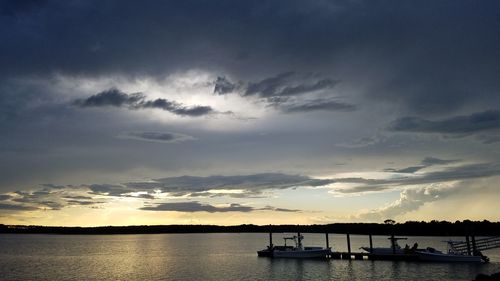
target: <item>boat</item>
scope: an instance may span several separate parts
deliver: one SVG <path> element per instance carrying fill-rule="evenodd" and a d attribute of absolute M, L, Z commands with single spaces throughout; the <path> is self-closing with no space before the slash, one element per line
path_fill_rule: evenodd
<path fill-rule="evenodd" d="M 272 244 L 265 249 L 257 252 L 259 257 L 287 258 L 325 258 L 331 254 L 331 248 L 317 247 L 305 247 L 302 245 L 302 241 L 304 238 L 299 232 L 297 236 L 288 237 L 284 237 L 285 242 L 285 246 L 273 246 Z M 287 240 L 292 240 L 295 244 L 295 246 L 291 246 L 287 245 Z"/>
<path fill-rule="evenodd" d="M 409 248 L 405 250 L 405 249 L 401 248 L 397 241 L 400 240 L 405 240 L 408 238 L 402 237 L 394 237 L 392 236 L 388 238 L 391 242 L 391 243 L 389 247 L 363 247 L 359 248 L 363 250 L 372 254 L 381 255 L 403 254 L 407 253 L 409 250 Z M 416 248 L 415 244 L 414 247 Z"/>
<path fill-rule="evenodd" d="M 457 251 L 454 247 L 454 241 L 442 241 L 448 243 L 447 252 L 445 253 L 430 247 L 429 247 L 424 250 L 419 250 L 414 252 L 417 254 L 419 260 L 423 261 L 436 262 L 467 262 L 476 263 L 487 262 L 489 261 L 488 257 L 484 256 L 480 251 L 475 251 L 472 255 L 464 254 L 463 252 Z"/>

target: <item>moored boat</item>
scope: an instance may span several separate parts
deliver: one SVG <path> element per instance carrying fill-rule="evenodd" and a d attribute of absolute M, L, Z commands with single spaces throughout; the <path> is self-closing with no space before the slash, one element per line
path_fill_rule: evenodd
<path fill-rule="evenodd" d="M 263 256 L 277 258 L 325 258 L 331 254 L 331 248 L 317 247 L 305 247 L 302 245 L 302 241 L 304 238 L 299 232 L 298 235 L 291 237 L 284 237 L 285 242 L 285 246 L 268 246 L 267 249 L 261 250 L 257 252 L 259 256 Z M 287 240 L 293 240 L 296 246 L 290 246 L 286 245 Z"/>
<path fill-rule="evenodd" d="M 429 247 L 424 250 L 419 250 L 415 252 L 417 255 L 419 260 L 423 261 L 438 262 L 469 262 L 474 263 L 487 262 L 489 261 L 488 257 L 484 256 L 480 251 L 476 251 L 471 255 L 465 254 L 462 252 L 456 250 L 454 246 L 455 241 L 442 241 L 447 243 L 447 252 L 445 253 L 442 252 L 433 248 Z"/>
<path fill-rule="evenodd" d="M 477 256 L 457 254 L 444 253 L 439 251 L 433 251 L 435 252 L 427 251 L 417 251 L 416 253 L 418 257 L 418 259 L 422 261 L 441 262 L 475 262 L 479 263 L 483 261 L 482 257 L 481 256 Z"/>
<path fill-rule="evenodd" d="M 401 248 L 397 241 L 400 240 L 405 240 L 408 238 L 400 237 L 392 237 L 392 236 L 387 239 L 389 239 L 391 243 L 389 247 L 366 247 L 366 246 L 359 248 L 361 249 L 372 254 L 381 255 L 402 254 L 406 254 L 404 253 L 408 252 L 409 248 L 405 250 L 406 249 Z M 416 247 L 415 244 L 414 247 Z"/>

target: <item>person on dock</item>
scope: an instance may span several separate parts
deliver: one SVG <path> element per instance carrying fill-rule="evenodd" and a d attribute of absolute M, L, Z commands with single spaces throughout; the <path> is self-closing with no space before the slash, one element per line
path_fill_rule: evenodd
<path fill-rule="evenodd" d="M 408 244 L 405 244 L 404 251 L 405 255 L 406 254 L 410 253 L 410 248 Z"/>

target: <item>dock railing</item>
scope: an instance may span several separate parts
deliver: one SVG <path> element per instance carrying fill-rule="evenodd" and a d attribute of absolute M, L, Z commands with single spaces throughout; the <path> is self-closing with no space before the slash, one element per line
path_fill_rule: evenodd
<path fill-rule="evenodd" d="M 461 241 L 457 242 L 454 241 L 450 243 L 453 248 L 455 252 L 460 253 L 465 255 L 477 250 L 478 251 L 482 251 L 496 248 L 500 248 L 500 236 L 494 236 L 496 237 L 491 237 L 475 239 L 475 237 L 472 237 L 472 245 L 473 251 L 471 251 L 470 246 L 469 240 L 468 238 L 466 242 Z"/>

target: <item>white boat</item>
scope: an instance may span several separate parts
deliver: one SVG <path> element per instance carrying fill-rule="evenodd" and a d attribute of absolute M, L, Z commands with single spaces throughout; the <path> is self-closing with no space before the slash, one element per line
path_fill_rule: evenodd
<path fill-rule="evenodd" d="M 264 250 L 258 251 L 259 256 L 269 256 L 275 258 L 325 258 L 331 254 L 331 248 L 317 247 L 304 247 L 302 244 L 303 237 L 299 232 L 297 236 L 289 237 L 284 238 L 285 242 L 285 246 L 274 246 L 270 248 Z M 286 243 L 287 240 L 292 240 L 295 242 L 295 246 L 287 246 Z"/>
<path fill-rule="evenodd" d="M 408 238 L 398 237 L 391 237 L 387 238 L 391 241 L 391 243 L 389 247 L 371 247 L 373 248 L 367 247 L 363 247 L 359 248 L 363 250 L 372 254 L 383 255 L 400 254 L 404 254 L 405 250 L 399 245 L 397 241 L 400 240 L 405 240 Z"/>
<path fill-rule="evenodd" d="M 433 248 L 429 247 L 425 250 L 419 250 L 415 252 L 417 255 L 419 260 L 423 261 L 438 262 L 472 262 L 474 263 L 487 262 L 490 260 L 485 256 L 481 252 L 477 251 L 472 255 L 463 254 L 463 253 L 455 250 L 453 246 L 453 241 L 442 241 L 447 243 L 448 247 L 447 254 Z"/>
<path fill-rule="evenodd" d="M 482 262 L 483 260 L 481 256 L 477 256 L 457 254 L 444 253 L 439 251 L 432 252 L 426 251 L 417 251 L 416 253 L 418 257 L 418 259 L 422 261 L 443 262 Z"/>

